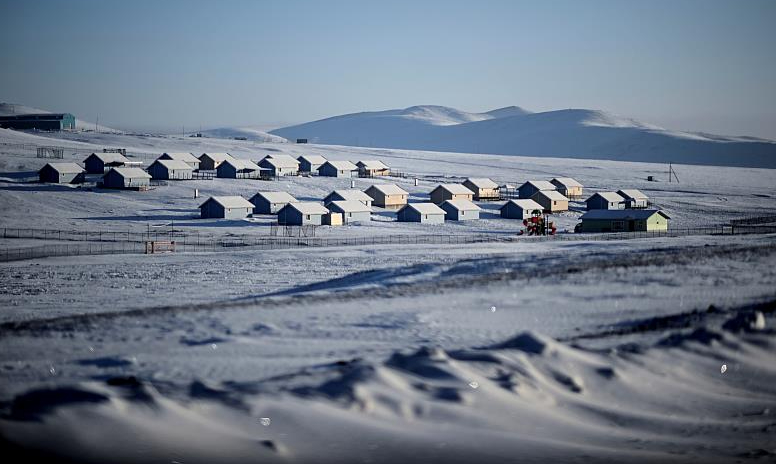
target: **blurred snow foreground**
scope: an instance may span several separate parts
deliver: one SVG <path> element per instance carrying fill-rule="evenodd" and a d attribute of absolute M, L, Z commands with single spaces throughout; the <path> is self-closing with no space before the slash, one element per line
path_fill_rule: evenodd
<path fill-rule="evenodd" d="M 10 452 L 25 449 L 30 456 L 89 462 L 509 462 L 564 462 L 584 456 L 584 462 L 726 462 L 738 457 L 774 457 L 776 422 L 773 417 L 776 400 L 776 339 L 771 324 L 776 302 L 725 310 L 717 308 L 637 321 L 560 341 L 528 330 L 497 344 L 461 349 L 422 348 L 412 352 L 396 351 L 383 362 L 352 359 L 303 369 L 296 373 L 258 383 L 193 381 L 185 386 L 129 376 L 108 378 L 24 392 L 4 406 L 0 429 Z M 595 340 L 599 348 L 583 347 L 583 340 Z"/>

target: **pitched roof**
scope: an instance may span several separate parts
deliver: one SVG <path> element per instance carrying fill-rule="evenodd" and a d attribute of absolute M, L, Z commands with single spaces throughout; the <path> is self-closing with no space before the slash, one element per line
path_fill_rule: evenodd
<path fill-rule="evenodd" d="M 287 155 L 285 155 L 289 157 L 275 157 L 267 156 L 259 162 L 268 164 L 273 167 L 278 168 L 298 168 L 299 162 Z"/>
<path fill-rule="evenodd" d="M 606 220 L 628 220 L 633 219 L 642 220 L 647 219 L 655 214 L 659 214 L 667 219 L 671 219 L 667 214 L 660 210 L 648 209 L 635 209 L 613 210 L 602 210 L 592 210 L 585 213 L 579 219 Z"/>
<path fill-rule="evenodd" d="M 433 192 L 440 188 L 452 194 L 461 195 L 473 195 L 473 192 L 462 184 L 440 184 L 434 188 Z"/>
<path fill-rule="evenodd" d="M 233 157 L 228 153 L 204 153 L 199 157 L 200 161 L 202 157 L 207 156 L 213 160 L 217 162 L 222 162 L 227 159 L 233 159 Z"/>
<path fill-rule="evenodd" d="M 147 172 L 140 168 L 134 167 L 115 167 L 110 170 L 116 172 L 120 175 L 125 178 L 146 178 L 150 179 L 151 177 Z"/>
<path fill-rule="evenodd" d="M 377 190 L 385 195 L 408 195 L 408 192 L 404 190 L 396 184 L 375 184 L 371 186 L 366 190 L 373 188 Z"/>
<path fill-rule="evenodd" d="M 565 196 L 559 192 L 555 190 L 542 190 L 537 192 L 532 196 L 535 197 L 540 195 L 544 196 L 553 201 L 569 201 L 569 199 Z"/>
<path fill-rule="evenodd" d="M 377 170 L 384 169 L 388 169 L 388 166 L 379 160 L 359 160 L 357 166 L 372 170 L 377 169 Z"/>
<path fill-rule="evenodd" d="M 460 211 L 471 211 L 480 210 L 481 208 L 472 202 L 468 200 L 464 199 L 455 199 L 453 200 L 446 200 L 443 204 L 447 204 Z"/>
<path fill-rule="evenodd" d="M 551 180 L 551 183 L 558 183 L 567 188 L 572 187 L 583 187 L 583 185 L 574 179 L 569 177 L 556 177 Z"/>
<path fill-rule="evenodd" d="M 225 208 L 252 208 L 255 206 L 247 200 L 241 196 L 212 196 L 206 201 L 200 205 L 200 208 L 205 204 L 212 200 L 219 204 Z"/>
<path fill-rule="evenodd" d="M 369 201 L 374 200 L 369 195 L 359 190 L 355 189 L 336 189 L 329 194 L 326 198 L 328 198 L 333 195 L 338 196 L 344 200 Z"/>
<path fill-rule="evenodd" d="M 299 161 L 292 156 L 287 154 L 269 154 L 265 156 L 266 159 L 270 159 L 283 161 L 287 161 L 295 163 L 299 163 L 297 162 Z"/>
<path fill-rule="evenodd" d="M 504 208 L 511 203 L 524 210 L 533 210 L 538 209 L 540 210 L 544 208 L 532 199 L 513 199 L 515 200 L 510 200 L 503 205 L 500 209 Z"/>
<path fill-rule="evenodd" d="M 621 189 L 616 192 L 626 199 L 646 200 L 648 197 L 637 189 Z"/>
<path fill-rule="evenodd" d="M 75 163 L 47 163 L 47 166 L 49 166 L 58 172 L 63 173 L 81 173 L 85 171 L 82 167 Z"/>
<path fill-rule="evenodd" d="M 186 170 L 192 170 L 193 168 L 189 164 L 182 160 L 176 159 L 156 159 L 151 165 L 158 163 L 165 167 L 169 169 Z"/>
<path fill-rule="evenodd" d="M 289 207 L 293 208 L 303 214 L 326 214 L 330 211 L 319 203 L 315 202 L 296 202 L 287 204 L 284 208 Z"/>
<path fill-rule="evenodd" d="M 623 197 L 617 193 L 613 192 L 597 192 L 587 199 L 589 200 L 597 195 L 603 198 L 608 202 L 620 202 L 625 201 Z"/>
<path fill-rule="evenodd" d="M 266 200 L 270 203 L 292 203 L 298 201 L 293 196 L 286 192 L 278 191 L 271 191 L 267 192 L 257 192 L 251 199 L 258 197 L 264 198 Z"/>
<path fill-rule="evenodd" d="M 372 212 L 371 208 L 367 206 L 363 203 L 359 201 L 353 200 L 339 200 L 331 202 L 327 205 L 327 209 L 337 212 L 341 212 L 345 213 L 350 212 Z"/>
<path fill-rule="evenodd" d="M 306 161 L 311 164 L 322 164 L 326 162 L 327 160 L 323 156 L 319 155 L 302 155 L 297 158 L 298 161 Z"/>
<path fill-rule="evenodd" d="M 262 170 L 267 170 L 267 168 L 262 168 L 252 161 L 251 160 L 230 158 L 223 161 L 223 164 L 228 164 L 233 166 L 237 169 L 258 171 Z"/>
<path fill-rule="evenodd" d="M 468 178 L 465 180 L 480 189 L 486 188 L 491 189 L 499 188 L 497 183 L 488 178 Z"/>
<path fill-rule="evenodd" d="M 199 162 L 199 159 L 195 157 L 192 153 L 186 152 L 174 152 L 170 153 L 164 153 L 160 156 L 164 157 L 168 157 L 170 159 L 183 161 L 188 163 L 192 163 Z"/>
<path fill-rule="evenodd" d="M 338 170 L 350 171 L 357 170 L 357 166 L 351 162 L 346 160 L 328 160 L 323 164 L 328 164 Z"/>
<path fill-rule="evenodd" d="M 537 180 L 528 180 L 518 188 L 521 188 L 526 185 L 529 184 L 533 186 L 539 190 L 555 190 L 556 186 L 549 181 Z"/>
<path fill-rule="evenodd" d="M 444 215 L 445 211 L 440 208 L 436 205 L 432 203 L 410 203 L 406 205 L 401 209 L 407 208 L 411 208 L 421 214 L 440 214 Z"/>
<path fill-rule="evenodd" d="M 88 156 L 95 156 L 99 159 L 105 163 L 120 162 L 127 162 L 130 160 L 119 153 L 103 153 L 95 152 Z"/>

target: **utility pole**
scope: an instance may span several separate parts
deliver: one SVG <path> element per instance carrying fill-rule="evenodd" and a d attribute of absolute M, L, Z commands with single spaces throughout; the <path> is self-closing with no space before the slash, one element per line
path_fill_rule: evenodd
<path fill-rule="evenodd" d="M 99 133 L 98 124 L 99 126 L 99 115 L 97 114 L 95 126 L 95 132 Z"/>

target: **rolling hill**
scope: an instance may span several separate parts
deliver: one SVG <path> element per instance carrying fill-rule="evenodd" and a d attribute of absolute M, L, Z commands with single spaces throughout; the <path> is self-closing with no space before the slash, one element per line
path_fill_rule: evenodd
<path fill-rule="evenodd" d="M 513 106 L 482 113 L 470 113 L 444 106 L 415 106 L 404 109 L 348 114 L 279 129 L 269 132 L 287 139 L 308 138 L 311 143 L 438 151 L 636 161 L 776 168 L 776 142 L 752 137 L 733 137 L 699 133 L 674 131 L 598 110 L 570 109 L 535 113 Z"/>

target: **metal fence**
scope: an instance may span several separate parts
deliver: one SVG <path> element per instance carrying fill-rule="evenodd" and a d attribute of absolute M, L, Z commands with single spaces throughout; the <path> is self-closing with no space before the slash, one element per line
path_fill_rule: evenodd
<path fill-rule="evenodd" d="M 608 241 L 701 235 L 732 235 L 776 233 L 776 225 L 739 226 L 727 225 L 716 225 L 707 227 L 673 228 L 667 231 L 645 231 L 610 233 L 564 233 L 551 236 L 531 236 L 506 233 L 443 235 L 395 235 L 352 237 L 298 237 L 232 236 L 218 238 L 172 232 L 152 232 L 145 234 L 126 232 L 75 232 L 74 237 L 84 237 L 88 240 L 78 239 L 82 243 L 45 245 L 20 248 L 10 248 L 0 249 L 0 261 L 10 261 L 37 258 L 63 256 L 138 253 L 146 253 L 148 241 L 175 241 L 175 252 L 212 252 L 240 250 L 264 250 L 302 248 L 395 245 L 460 245 L 476 243 L 558 241 Z M 36 231 L 31 238 L 45 238 L 55 239 L 60 235 L 44 231 Z M 5 231 L 26 231 L 30 229 L 5 229 Z"/>

